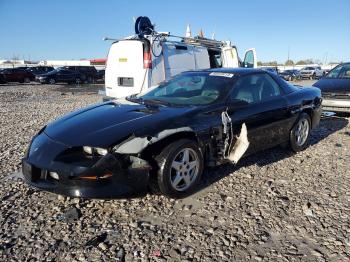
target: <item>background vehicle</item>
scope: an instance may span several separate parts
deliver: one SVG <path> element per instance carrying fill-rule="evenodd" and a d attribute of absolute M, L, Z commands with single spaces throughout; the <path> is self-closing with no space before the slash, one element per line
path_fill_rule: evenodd
<path fill-rule="evenodd" d="M 268 71 L 277 75 L 279 74 L 279 70 L 278 67 L 264 67 L 261 69 Z"/>
<path fill-rule="evenodd" d="M 125 97 L 132 94 L 136 94 L 169 79 L 175 75 L 188 70 L 224 67 L 257 67 L 257 62 L 255 49 L 248 49 L 245 54 L 243 62 L 239 59 L 237 48 L 229 42 L 218 41 L 200 37 L 183 37 L 173 36 L 168 33 L 157 33 L 154 29 L 150 21 L 147 17 L 140 17 L 136 20 L 135 27 L 135 35 L 121 40 L 117 40 L 111 45 L 107 59 L 105 78 L 105 90 L 107 98 Z"/>
<path fill-rule="evenodd" d="M 61 82 L 69 83 L 70 84 L 74 83 L 77 84 L 81 84 L 85 76 L 80 73 L 81 72 L 69 70 L 61 68 L 57 69 L 49 72 L 48 73 L 36 76 L 36 81 L 37 81 L 43 84 L 47 83 L 49 84 L 53 84 Z"/>
<path fill-rule="evenodd" d="M 35 76 L 38 75 L 47 73 L 54 70 L 54 67 L 48 66 L 38 66 L 36 67 L 31 67 L 27 69 L 27 71 L 35 75 Z"/>
<path fill-rule="evenodd" d="M 298 88 L 289 84 L 276 75 L 263 70 L 236 68 L 184 72 L 165 82 L 140 94 L 95 105 L 67 115 L 44 127 L 32 141 L 27 154 L 23 160 L 23 172 L 28 183 L 36 187 L 53 192 L 78 197 L 103 198 L 111 198 L 133 194 L 147 189 L 148 185 L 154 190 L 175 198 L 184 197 L 191 193 L 200 180 L 204 168 L 227 162 L 237 163 L 242 156 L 287 142 L 295 152 L 302 150 L 308 145 L 310 130 L 319 124 L 321 112 L 321 93 L 319 89 L 311 87 Z"/>
<path fill-rule="evenodd" d="M 350 113 L 350 63 L 345 63 L 339 65 L 331 70 L 327 75 L 315 83 L 314 86 L 320 88 L 322 93 L 323 100 L 322 105 L 324 110 L 339 112 L 346 112 Z"/>
<path fill-rule="evenodd" d="M 9 68 L 1 71 L 0 72 L 6 82 L 12 82 L 29 83 L 29 82 L 34 80 L 35 78 L 35 77 L 32 73 L 28 72 L 24 69 L 16 68 Z"/>
<path fill-rule="evenodd" d="M 2 84 L 6 83 L 5 77 L 0 73 L 0 84 Z M 0 72 L 1 72 L 1 71 L 0 70 Z"/>
<path fill-rule="evenodd" d="M 81 75 L 80 78 L 83 82 L 89 83 L 93 83 L 97 78 L 97 71 L 95 67 L 93 66 L 63 66 L 65 67 L 60 67 L 60 69 L 63 69 L 77 72 L 78 73 Z"/>
<path fill-rule="evenodd" d="M 97 76 L 96 80 L 98 81 L 100 81 L 104 82 L 105 80 L 105 70 L 103 69 L 101 70 L 97 70 L 97 74 L 96 78 Z"/>
<path fill-rule="evenodd" d="M 324 75 L 324 71 L 322 70 L 320 66 L 311 66 L 307 67 L 304 67 L 304 68 L 300 70 L 300 77 L 303 78 L 316 79 L 322 77 Z"/>
<path fill-rule="evenodd" d="M 284 80 L 289 81 L 293 81 L 300 78 L 300 74 L 299 70 L 293 69 L 289 70 L 284 70 L 284 71 L 279 73 L 279 74 Z"/>

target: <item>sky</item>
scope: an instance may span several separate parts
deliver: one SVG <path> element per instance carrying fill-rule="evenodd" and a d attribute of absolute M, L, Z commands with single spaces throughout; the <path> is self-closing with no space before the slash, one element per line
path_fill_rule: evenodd
<path fill-rule="evenodd" d="M 104 36 L 120 38 L 134 34 L 134 24 L 133 17 L 148 16 L 155 25 L 156 31 L 169 31 L 175 35 L 185 35 L 187 23 L 191 25 L 192 35 L 196 35 L 202 28 L 206 37 L 211 37 L 214 31 L 217 40 L 229 40 L 237 46 L 241 58 L 245 50 L 252 47 L 256 48 L 259 61 L 272 61 L 285 62 L 288 57 L 295 61 L 309 58 L 323 61 L 350 61 L 350 0 L 302 0 L 284 1 L 280 0 L 208 1 L 186 0 L 166 1 L 138 0 L 132 1 L 80 0 L 0 0 L 0 22 L 1 26 L 0 49 L 0 59 L 10 59 L 17 56 L 21 59 L 38 60 L 84 59 L 103 58 L 107 56 L 110 42 L 101 41 Z"/>

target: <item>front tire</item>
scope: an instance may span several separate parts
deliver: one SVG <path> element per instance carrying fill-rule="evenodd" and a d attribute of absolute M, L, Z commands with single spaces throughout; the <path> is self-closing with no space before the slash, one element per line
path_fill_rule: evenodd
<path fill-rule="evenodd" d="M 160 154 L 155 158 L 158 166 L 157 178 L 157 182 L 160 192 L 166 196 L 172 198 L 182 198 L 187 196 L 192 193 L 199 181 L 203 172 L 204 164 L 202 153 L 197 143 L 188 139 L 181 139 L 170 144 L 164 148 Z"/>
<path fill-rule="evenodd" d="M 309 138 L 311 130 L 311 121 L 309 115 L 305 113 L 302 113 L 291 130 L 290 133 L 290 144 L 291 148 L 294 152 L 298 152 L 303 150 L 308 146 L 309 142 Z"/>
<path fill-rule="evenodd" d="M 56 83 L 55 79 L 54 78 L 50 78 L 49 80 L 49 84 L 53 84 L 52 85 Z"/>

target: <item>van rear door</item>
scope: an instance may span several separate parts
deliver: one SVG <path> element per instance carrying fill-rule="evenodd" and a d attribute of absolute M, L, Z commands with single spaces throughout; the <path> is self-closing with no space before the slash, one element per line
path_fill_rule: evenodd
<path fill-rule="evenodd" d="M 243 67 L 250 68 L 257 68 L 257 59 L 256 52 L 255 48 L 251 48 L 251 49 L 246 50 L 243 63 Z"/>
<path fill-rule="evenodd" d="M 138 93 L 141 91 L 143 85 L 148 85 L 147 76 L 149 70 L 144 68 L 143 49 L 144 42 L 138 40 L 123 40 L 112 44 L 108 55 L 105 74 L 105 82 L 106 96 L 119 98 Z"/>
<path fill-rule="evenodd" d="M 227 46 L 222 48 L 222 67 L 229 68 L 234 68 L 239 67 L 239 60 L 237 50 L 235 47 L 229 46 Z"/>

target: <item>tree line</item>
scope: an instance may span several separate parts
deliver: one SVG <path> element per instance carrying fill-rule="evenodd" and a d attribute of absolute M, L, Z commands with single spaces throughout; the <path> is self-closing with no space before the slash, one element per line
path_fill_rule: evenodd
<path fill-rule="evenodd" d="M 288 59 L 290 60 L 285 61 L 285 63 L 279 63 L 276 61 L 270 61 L 266 62 L 258 61 L 257 64 L 259 66 L 281 66 L 285 65 L 288 66 L 299 65 L 316 64 L 321 64 L 321 61 L 319 60 L 308 59 L 300 60 L 296 62 L 292 61 L 294 60 Z M 339 62 L 329 62 L 329 64 L 335 64 L 342 63 L 341 61 Z"/>

